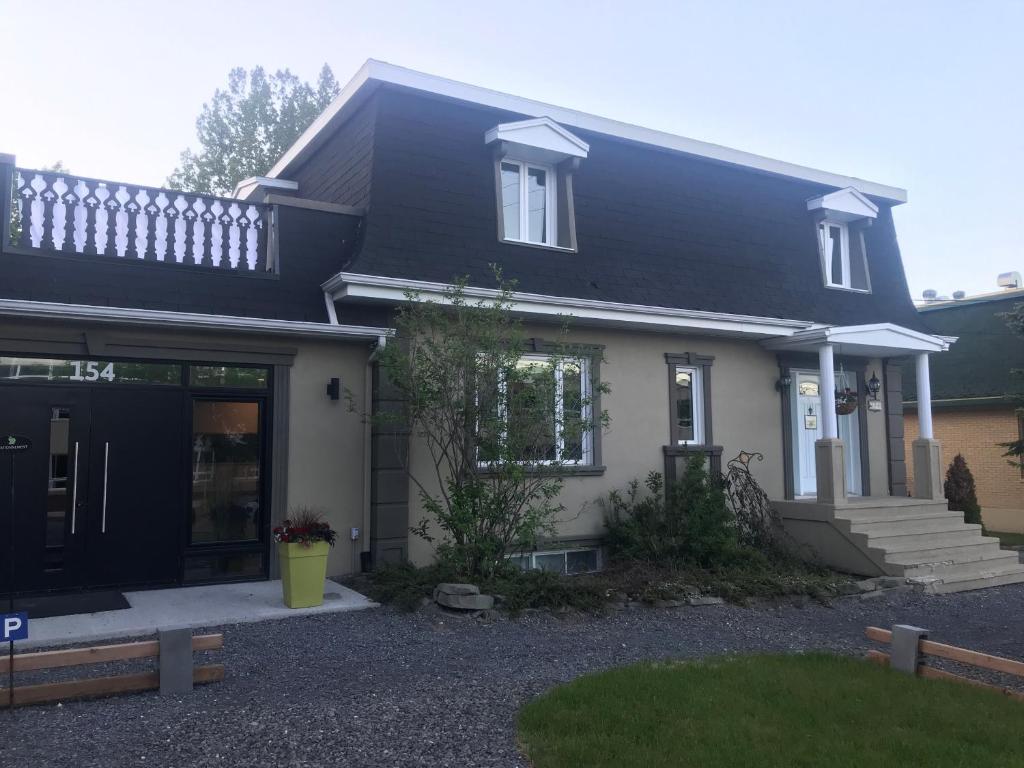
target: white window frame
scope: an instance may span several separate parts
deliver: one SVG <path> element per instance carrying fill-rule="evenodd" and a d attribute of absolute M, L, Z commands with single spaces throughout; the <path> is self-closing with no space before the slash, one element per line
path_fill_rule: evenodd
<path fill-rule="evenodd" d="M 556 169 L 550 165 L 533 163 L 507 157 L 499 159 L 499 180 L 503 171 L 502 166 L 506 164 L 518 166 L 519 172 L 519 238 L 513 238 L 503 231 L 503 239 L 509 242 L 557 247 L 557 189 L 558 179 Z M 543 241 L 529 239 L 528 176 L 530 169 L 540 170 L 546 173 L 545 206 L 545 237 Z M 499 193 L 502 197 L 499 201 L 499 211 L 504 218 L 504 188 L 499 184 Z"/>
<path fill-rule="evenodd" d="M 691 400 L 693 411 L 693 439 L 688 440 L 682 439 L 677 439 L 677 445 L 696 445 L 701 446 L 705 444 L 704 405 L 703 375 L 702 366 L 679 364 L 673 364 L 673 382 L 680 371 L 689 372 L 691 377 Z M 675 393 L 673 391 L 673 411 L 671 415 L 673 419 L 677 418 Z"/>
<path fill-rule="evenodd" d="M 863 288 L 852 287 L 851 253 L 850 244 L 851 233 L 847 223 L 828 219 L 824 219 L 818 223 L 818 229 L 817 234 L 824 278 L 827 287 L 865 293 L 870 292 L 870 276 L 867 270 L 867 264 L 864 265 L 867 287 Z M 840 231 L 841 283 L 833 283 L 832 276 L 831 252 L 827 248 L 827 227 L 837 227 Z M 863 240 L 862 238 L 861 258 L 866 258 Z M 860 232 L 855 232 L 854 236 L 863 237 Z"/>
<path fill-rule="evenodd" d="M 516 553 L 508 555 L 508 559 L 528 558 L 528 567 L 524 570 L 540 570 L 536 564 L 536 556 L 561 555 L 563 559 L 563 567 L 561 571 L 562 575 L 580 575 L 578 574 L 569 574 L 567 570 L 567 555 L 572 553 L 585 552 L 596 552 L 596 569 L 592 571 L 584 571 L 579 573 L 594 573 L 602 571 L 604 567 L 601 547 L 574 547 L 576 548 L 544 550 Z"/>
<path fill-rule="evenodd" d="M 524 465 L 552 465 L 558 463 L 564 466 L 577 466 L 584 467 L 593 465 L 593 427 L 591 423 L 592 405 L 591 399 L 590 362 L 586 357 L 560 358 L 555 368 L 556 387 L 555 400 L 555 415 L 556 425 L 564 424 L 564 365 L 575 364 L 580 367 L 581 385 L 581 396 L 584 402 L 581 415 L 583 422 L 591 426 L 583 430 L 581 437 L 582 447 L 580 460 L 565 460 L 561 458 L 565 450 L 564 429 L 558 430 L 555 439 L 556 458 L 552 460 L 522 461 L 517 463 Z M 507 405 L 507 378 L 499 372 L 498 388 L 499 394 L 499 415 L 503 425 L 502 440 L 506 440 L 508 420 Z M 524 354 L 519 359 L 541 363 L 550 362 L 554 356 L 543 354 Z M 486 467 L 493 462 L 479 461 L 477 466 Z"/>

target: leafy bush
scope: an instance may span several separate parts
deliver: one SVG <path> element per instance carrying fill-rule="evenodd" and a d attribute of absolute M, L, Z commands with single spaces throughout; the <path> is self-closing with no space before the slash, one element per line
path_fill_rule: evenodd
<path fill-rule="evenodd" d="M 958 453 L 954 458 L 947 470 L 944 486 L 944 492 L 948 502 L 948 509 L 963 512 L 965 523 L 981 524 L 981 510 L 977 500 L 975 480 L 963 456 Z"/>
<path fill-rule="evenodd" d="M 609 496 L 605 524 L 607 531 L 605 542 L 612 559 L 629 560 L 658 563 L 685 562 L 702 566 L 719 565 L 734 561 L 741 553 L 735 519 L 728 506 L 722 483 L 708 474 L 703 456 L 697 455 L 689 460 L 682 481 L 666 487 L 660 474 L 653 472 L 648 475 L 645 484 L 649 493 L 641 494 L 639 482 L 634 479 L 625 495 L 614 490 Z"/>

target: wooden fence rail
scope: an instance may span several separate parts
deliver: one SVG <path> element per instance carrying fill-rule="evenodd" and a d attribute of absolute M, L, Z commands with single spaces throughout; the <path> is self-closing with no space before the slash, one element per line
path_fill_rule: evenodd
<path fill-rule="evenodd" d="M 868 659 L 883 666 L 892 666 L 924 678 L 950 680 L 998 691 L 1010 697 L 1024 701 L 1024 692 L 977 680 L 927 665 L 927 655 L 988 670 L 1024 678 L 1024 662 L 1019 661 L 928 640 L 926 631 L 919 628 L 896 624 L 892 631 L 876 627 L 867 627 L 865 633 L 868 638 L 877 642 L 893 645 L 893 654 L 875 650 L 867 652 Z M 905 642 L 899 643 L 901 634 Z"/>
<path fill-rule="evenodd" d="M 159 689 L 163 692 L 180 693 L 194 685 L 223 681 L 225 669 L 221 663 L 192 667 L 191 652 L 221 650 L 224 646 L 222 634 L 191 636 L 190 648 L 185 646 L 186 655 L 168 650 L 169 634 L 188 630 L 161 631 L 159 639 L 91 647 L 17 654 L 13 658 L 14 672 L 34 671 L 149 658 L 160 658 L 159 670 L 118 675 L 0 688 L 0 708 L 4 708 Z M 5 657 L 0 660 L 0 674 L 9 674 L 11 665 L 10 657 Z"/>

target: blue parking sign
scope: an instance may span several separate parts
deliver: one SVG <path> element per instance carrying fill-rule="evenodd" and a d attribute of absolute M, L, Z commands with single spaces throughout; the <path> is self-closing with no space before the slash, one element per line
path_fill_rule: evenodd
<path fill-rule="evenodd" d="M 28 638 L 28 615 L 24 612 L 0 614 L 0 641 L 4 642 L 11 641 L 23 640 Z"/>

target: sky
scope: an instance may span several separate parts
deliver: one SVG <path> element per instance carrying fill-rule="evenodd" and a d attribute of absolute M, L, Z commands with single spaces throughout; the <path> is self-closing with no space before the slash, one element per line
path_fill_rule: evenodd
<path fill-rule="evenodd" d="M 311 81 L 326 62 L 342 84 L 369 58 L 779 159 L 906 188 L 910 202 L 895 209 L 897 232 L 913 297 L 930 287 L 942 293 L 995 291 L 997 273 L 1024 269 L 1024 193 L 1024 0 L 826 3 L 789 1 L 572 2 L 520 0 L 510 5 L 476 2 L 376 2 L 188 0 L 153 2 L 0 0 L 0 152 L 13 153 L 25 168 L 61 162 L 78 175 L 161 186 L 187 146 L 195 146 L 195 117 L 233 66 L 286 68 Z"/>

